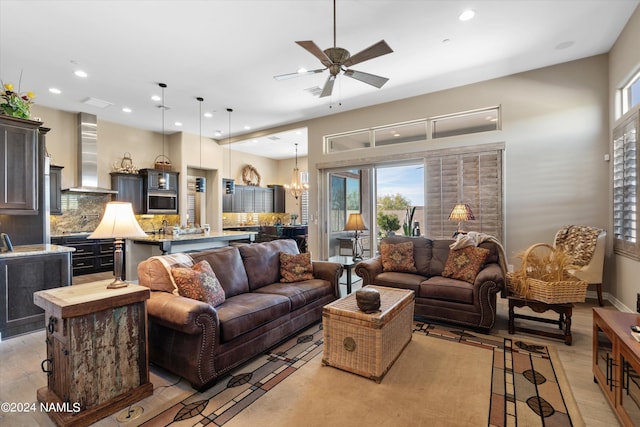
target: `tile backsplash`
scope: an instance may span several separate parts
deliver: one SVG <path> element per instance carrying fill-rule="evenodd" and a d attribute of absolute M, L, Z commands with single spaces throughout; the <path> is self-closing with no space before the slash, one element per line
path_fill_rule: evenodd
<path fill-rule="evenodd" d="M 62 193 L 62 215 L 50 215 L 50 229 L 51 235 L 58 235 L 71 232 L 92 232 L 97 228 L 107 203 L 111 201 L 111 195 L 107 194 L 81 193 Z"/>

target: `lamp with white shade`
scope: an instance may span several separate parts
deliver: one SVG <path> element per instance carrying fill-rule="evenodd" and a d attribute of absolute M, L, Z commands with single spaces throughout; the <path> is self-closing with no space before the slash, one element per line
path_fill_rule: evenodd
<path fill-rule="evenodd" d="M 107 203 L 105 212 L 100 223 L 93 233 L 88 236 L 89 239 L 104 239 L 111 238 L 115 239 L 114 260 L 114 280 L 106 288 L 113 289 L 125 287 L 129 284 L 122 280 L 123 255 L 122 251 L 123 239 L 137 237 L 146 237 L 146 234 L 139 225 L 134 214 L 131 203 L 115 201 Z"/>

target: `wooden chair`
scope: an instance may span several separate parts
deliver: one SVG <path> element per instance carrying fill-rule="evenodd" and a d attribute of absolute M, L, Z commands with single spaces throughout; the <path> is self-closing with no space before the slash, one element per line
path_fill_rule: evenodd
<path fill-rule="evenodd" d="M 602 288 L 604 260 L 606 243 L 606 230 L 601 230 L 598 236 L 594 252 L 589 263 L 578 269 L 570 271 L 573 274 L 580 279 L 585 281 L 590 285 L 596 285 L 597 294 L 599 306 L 603 306 Z M 558 241 L 564 229 L 557 232 L 554 239 L 554 247 L 559 246 Z M 571 251 L 566 248 L 564 248 L 571 256 Z"/>

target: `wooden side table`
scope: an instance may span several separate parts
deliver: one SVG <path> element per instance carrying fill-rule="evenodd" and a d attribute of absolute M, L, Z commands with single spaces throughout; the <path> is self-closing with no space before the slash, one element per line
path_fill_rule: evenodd
<path fill-rule="evenodd" d="M 109 280 L 99 282 L 34 292 L 34 303 L 45 310 L 47 357 L 42 364 L 42 368 L 48 375 L 47 386 L 36 391 L 38 401 L 63 407 L 65 411 L 52 411 L 48 413 L 58 426 L 87 426 L 152 394 L 154 385 L 149 382 L 146 300 L 150 297 L 150 289 L 137 285 L 116 289 L 106 289 Z"/>
<path fill-rule="evenodd" d="M 508 296 L 509 308 L 509 315 L 508 330 L 511 335 L 516 331 L 520 331 L 537 335 L 555 338 L 563 339 L 566 345 L 572 345 L 571 324 L 571 320 L 573 303 L 549 304 L 542 302 L 514 296 Z M 563 333 L 554 333 L 515 325 L 515 318 L 525 319 L 540 322 L 554 324 L 558 325 L 561 330 L 564 328 Z M 542 313 L 551 310 L 559 314 L 559 319 L 557 320 L 515 313 L 515 307 L 528 307 L 536 313 Z"/>
<path fill-rule="evenodd" d="M 347 294 L 350 294 L 352 291 L 352 271 L 356 264 L 366 258 L 355 260 L 354 261 L 353 256 L 346 256 L 338 255 L 329 257 L 328 261 L 340 263 L 346 271 L 346 278 Z"/>

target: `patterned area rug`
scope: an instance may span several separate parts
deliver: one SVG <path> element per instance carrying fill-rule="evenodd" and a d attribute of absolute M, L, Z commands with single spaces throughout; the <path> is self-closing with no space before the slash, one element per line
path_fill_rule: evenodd
<path fill-rule="evenodd" d="M 213 426 L 249 425 L 255 421 L 252 416 L 263 419 L 258 424 L 283 426 L 296 425 L 291 419 L 291 406 L 297 403 L 291 394 L 297 394 L 298 386 L 313 387 L 312 383 L 298 383 L 290 376 L 300 370 L 302 375 L 308 362 L 313 361 L 306 370 L 314 369 L 325 373 L 333 370 L 352 386 L 383 392 L 385 383 L 395 381 L 388 374 L 378 386 L 372 381 L 328 367 L 317 367 L 323 348 L 323 327 L 319 323 L 267 353 L 242 366 L 205 392 L 194 394 L 142 424 L 148 426 L 208 425 Z M 486 390 L 485 406 L 477 411 L 488 426 L 574 426 L 584 425 L 560 364 L 552 346 L 539 345 L 416 321 L 414 325 L 414 341 L 424 341 L 426 336 L 429 345 L 431 339 L 443 340 L 460 345 L 456 353 L 470 351 L 491 352 L 485 359 L 493 361 L 492 366 L 466 366 L 458 369 L 486 370 L 486 375 L 480 372 L 481 377 L 491 377 L 490 390 Z M 426 419 L 413 425 L 464 425 L 455 410 L 445 416 L 451 416 L 450 422 L 434 422 L 434 418 Z M 339 408 L 325 409 L 325 421 L 314 424 L 308 417 L 304 425 L 332 425 L 329 412 L 336 412 Z M 319 411 L 317 402 L 325 400 L 327 396 L 308 399 L 306 395 L 301 401 L 312 400 L 315 411 Z M 430 384 L 436 390 L 450 390 L 452 385 L 437 384 Z M 269 400 L 268 393 L 275 399 L 278 391 L 287 395 L 279 400 Z M 375 416 L 380 420 L 391 415 L 387 413 Z M 475 393 L 478 390 L 464 390 L 458 394 Z M 362 425 L 360 420 L 351 420 L 352 425 Z M 261 408 L 260 403 L 268 404 L 268 409 Z M 459 409 L 474 412 L 473 407 Z M 264 410 L 270 422 L 265 424 Z M 395 364 L 401 365 L 402 354 Z M 429 407 L 429 401 L 424 401 L 424 408 Z M 476 418 L 470 425 L 479 425 Z M 279 411 L 285 414 L 279 420 Z M 395 371 L 393 365 L 390 374 Z M 348 421 L 340 425 L 349 425 Z"/>

